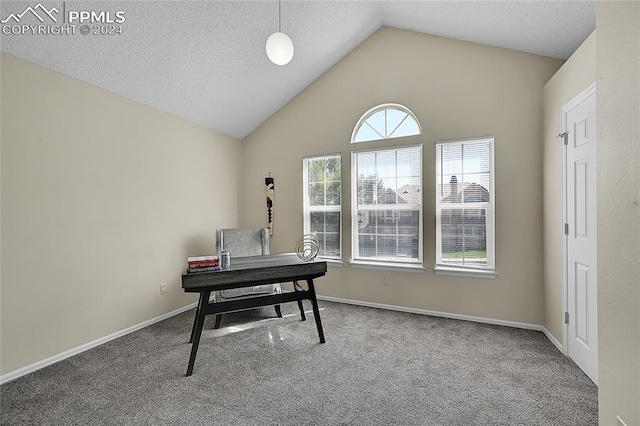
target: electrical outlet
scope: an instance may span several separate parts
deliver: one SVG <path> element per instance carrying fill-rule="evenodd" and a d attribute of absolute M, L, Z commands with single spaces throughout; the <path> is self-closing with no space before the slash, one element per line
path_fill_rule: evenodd
<path fill-rule="evenodd" d="M 166 283 L 161 283 L 160 286 L 160 294 L 166 294 L 167 292 L 167 288 Z"/>
<path fill-rule="evenodd" d="M 383 280 L 384 286 L 389 286 L 391 285 L 390 276 L 384 276 Z"/>

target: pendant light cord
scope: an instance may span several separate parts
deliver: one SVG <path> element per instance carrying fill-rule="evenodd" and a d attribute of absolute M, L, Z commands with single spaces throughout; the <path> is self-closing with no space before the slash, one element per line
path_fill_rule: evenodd
<path fill-rule="evenodd" d="M 279 32 L 283 32 L 281 30 L 281 5 L 280 0 L 278 0 L 278 5 L 279 21 Z"/>

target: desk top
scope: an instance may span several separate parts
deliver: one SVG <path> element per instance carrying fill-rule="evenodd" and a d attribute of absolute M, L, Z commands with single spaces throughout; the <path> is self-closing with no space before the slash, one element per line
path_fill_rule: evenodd
<path fill-rule="evenodd" d="M 312 279 L 325 275 L 327 268 L 326 261 L 317 260 L 306 262 L 299 259 L 295 253 L 287 253 L 287 254 L 269 255 L 246 257 L 232 257 L 230 268 L 223 270 L 207 272 L 182 274 L 182 286 L 185 292 L 198 292 L 220 290 L 266 284 Z"/>

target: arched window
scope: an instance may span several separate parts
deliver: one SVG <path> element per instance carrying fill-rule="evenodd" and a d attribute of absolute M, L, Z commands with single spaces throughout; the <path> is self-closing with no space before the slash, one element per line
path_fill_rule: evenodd
<path fill-rule="evenodd" d="M 415 135 L 422 134 L 422 129 L 416 117 L 409 109 L 402 105 L 390 103 L 376 106 L 365 113 L 359 120 L 354 129 L 352 136 L 351 143 L 354 143 L 410 136 Z"/>

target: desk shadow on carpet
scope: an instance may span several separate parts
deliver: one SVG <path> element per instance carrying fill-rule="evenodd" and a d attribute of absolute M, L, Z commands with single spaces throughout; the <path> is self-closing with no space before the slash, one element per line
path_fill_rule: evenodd
<path fill-rule="evenodd" d="M 188 342 L 195 310 L 191 310 L 125 336 L 0 386 L 1 425 L 334 425 L 597 425 L 597 387 L 540 332 L 320 301 L 326 343 L 320 345 L 312 313 L 302 323 L 296 303 L 282 304 L 283 318 L 277 318 L 272 306 L 225 315 L 220 330 L 213 330 L 213 316 L 207 317 L 192 377 L 184 377 L 191 347 Z"/>

